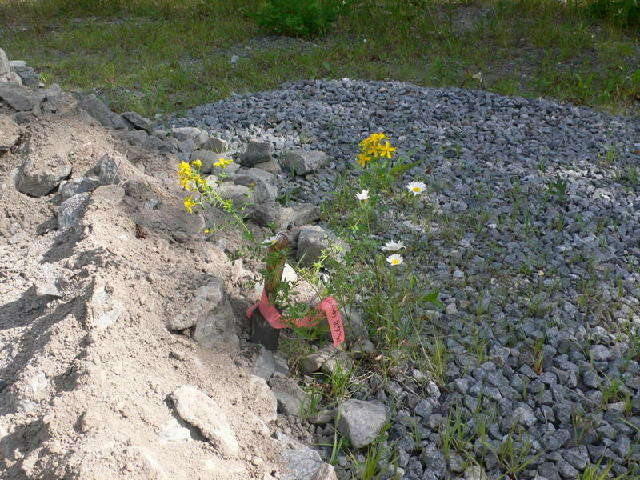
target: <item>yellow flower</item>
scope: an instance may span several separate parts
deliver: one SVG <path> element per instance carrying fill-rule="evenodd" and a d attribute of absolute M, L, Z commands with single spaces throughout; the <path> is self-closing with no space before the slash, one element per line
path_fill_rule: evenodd
<path fill-rule="evenodd" d="M 191 214 L 193 213 L 193 209 L 197 204 L 198 203 L 194 201 L 192 197 L 189 196 L 184 199 L 184 206 L 187 213 Z"/>
<path fill-rule="evenodd" d="M 233 160 L 232 159 L 220 158 L 219 160 L 212 164 L 217 167 L 225 168 L 232 163 L 233 163 Z"/>
<path fill-rule="evenodd" d="M 189 179 L 190 178 L 182 177 L 179 181 L 181 186 L 185 189 L 185 190 L 190 191 L 194 188 L 193 187 Z"/>
<path fill-rule="evenodd" d="M 380 156 L 380 145 L 376 144 L 370 144 L 364 148 L 364 152 L 368 155 L 373 156 L 371 157 L 376 157 Z"/>
<path fill-rule="evenodd" d="M 178 172 L 179 176 L 186 176 L 191 174 L 192 172 L 191 165 L 187 162 L 182 161 L 184 162 L 180 162 L 178 169 Z"/>
<path fill-rule="evenodd" d="M 358 162 L 361 167 L 365 167 L 372 159 L 373 158 L 364 153 L 361 153 L 357 155 L 357 160 Z"/>
<path fill-rule="evenodd" d="M 357 158 L 359 164 L 363 167 L 375 158 L 392 158 L 393 152 L 397 149 L 392 146 L 387 136 L 383 133 L 375 133 L 370 135 L 359 143 L 360 151 L 361 151 Z"/>
<path fill-rule="evenodd" d="M 200 169 L 202 166 L 202 161 L 199 159 L 197 159 L 190 164 L 198 169 Z"/>
<path fill-rule="evenodd" d="M 210 229 L 205 229 L 204 232 L 204 234 L 211 234 L 212 230 Z"/>
<path fill-rule="evenodd" d="M 358 144 L 362 147 L 366 147 L 374 144 L 378 144 L 379 142 L 389 138 L 383 133 L 379 133 L 375 134 L 372 134 L 365 138 Z"/>
<path fill-rule="evenodd" d="M 393 155 L 393 153 L 396 149 L 395 147 L 391 146 L 390 142 L 388 141 L 378 147 L 379 156 L 391 159 Z"/>
<path fill-rule="evenodd" d="M 202 187 L 206 186 L 207 183 L 205 179 L 200 175 L 195 175 L 193 178 L 193 180 L 198 187 Z"/>

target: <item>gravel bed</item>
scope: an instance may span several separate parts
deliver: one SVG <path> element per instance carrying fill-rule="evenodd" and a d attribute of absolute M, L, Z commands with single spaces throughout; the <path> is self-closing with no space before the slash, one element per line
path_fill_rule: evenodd
<path fill-rule="evenodd" d="M 640 479 L 640 291 L 638 287 L 640 258 L 640 119 L 607 116 L 594 110 L 542 100 L 505 97 L 481 91 L 424 88 L 402 83 L 343 81 L 309 81 L 284 85 L 278 90 L 234 97 L 190 110 L 184 117 L 170 119 L 171 126 L 200 126 L 229 141 L 234 150 L 251 136 L 272 142 L 277 153 L 292 147 L 320 149 L 333 159 L 322 172 L 286 180 L 294 198 L 319 204 L 331 192 L 336 173 L 353 168 L 355 143 L 369 133 L 383 131 L 392 138 L 400 153 L 420 162 L 405 178 L 425 181 L 430 188 L 417 208 L 424 216 L 408 211 L 391 211 L 387 239 L 402 240 L 409 246 L 427 286 L 440 290 L 445 309 L 429 312 L 432 334 L 442 337 L 448 358 L 444 380 L 439 387 L 416 369 L 381 385 L 374 374 L 361 399 L 377 398 L 396 409 L 388 441 L 395 442 L 400 476 L 409 479 L 482 478 L 482 468 L 492 479 L 511 471 L 511 478 L 550 480 L 579 478 L 590 465 L 610 465 L 612 475 Z M 355 464 L 340 458 L 339 477 L 349 479 Z M 318 427 L 319 435 L 332 435 L 332 426 Z M 455 431 L 456 444 L 448 450 L 447 438 Z M 463 427 L 455 429 L 456 415 Z"/>

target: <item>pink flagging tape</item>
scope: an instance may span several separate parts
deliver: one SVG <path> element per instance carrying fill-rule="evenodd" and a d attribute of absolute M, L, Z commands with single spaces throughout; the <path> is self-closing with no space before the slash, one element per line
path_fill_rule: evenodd
<path fill-rule="evenodd" d="M 327 319 L 334 346 L 338 346 L 345 341 L 345 334 L 342 316 L 340 312 L 338 304 L 333 297 L 327 297 L 320 302 L 316 307 L 319 313 L 312 315 L 295 319 L 287 319 L 287 321 L 299 327 L 311 327 L 316 325 L 321 321 L 323 316 Z M 252 315 L 257 307 L 262 315 L 274 329 L 282 329 L 287 327 L 287 324 L 282 320 L 282 316 L 268 298 L 266 290 L 263 290 L 261 300 L 248 308 L 246 314 L 249 319 Z"/>

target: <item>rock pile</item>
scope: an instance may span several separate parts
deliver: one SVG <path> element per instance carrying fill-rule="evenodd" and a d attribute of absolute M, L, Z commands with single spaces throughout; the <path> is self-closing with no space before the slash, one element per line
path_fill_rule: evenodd
<path fill-rule="evenodd" d="M 269 141 L 287 173 L 305 171 L 304 163 L 289 169 L 293 158 L 282 153 L 311 145 L 327 153 L 330 160 L 318 171 L 289 176 L 281 188 L 291 199 L 320 204 L 331 192 L 338 174 L 352 179 L 356 143 L 372 132 L 386 132 L 402 154 L 418 164 L 401 179 L 405 183 L 418 177 L 429 184 L 414 210 L 390 207 L 379 241 L 400 240 L 412 247 L 412 268 L 427 288 L 439 289 L 444 308 L 417 312 L 432 332 L 424 338 L 428 347 L 438 337 L 444 361 L 439 386 L 424 365 L 410 365 L 390 379 L 369 378 L 356 399 L 382 402 L 397 409 L 390 426 L 388 448 L 395 448 L 403 479 L 495 478 L 518 467 L 517 478 L 545 480 L 571 479 L 589 475 L 589 469 L 610 466 L 612 475 L 635 478 L 640 474 L 640 398 L 638 340 L 640 310 L 638 234 L 640 123 L 637 118 L 612 117 L 589 109 L 542 99 L 511 98 L 480 91 L 424 88 L 410 84 L 343 80 L 311 80 L 282 86 L 281 90 L 234 96 L 214 104 L 200 106 L 173 120 L 171 125 L 204 127 L 226 139 L 233 150 L 253 136 Z M 340 457 L 337 472 L 342 479 L 359 475 L 352 462 Z M 319 443 L 331 443 L 335 425 L 318 426 Z M 457 448 L 443 448 L 453 431 L 461 434 Z M 505 465 L 505 451 L 518 451 L 518 464 Z M 481 465 L 467 464 L 472 457 Z"/>
<path fill-rule="evenodd" d="M 270 388 L 262 378 L 247 373 L 241 324 L 247 301 L 242 285 L 247 274 L 240 259 L 232 263 L 221 248 L 203 238 L 201 218 L 184 215 L 175 178 L 178 156 L 189 159 L 194 151 L 225 152 L 226 143 L 196 129 L 157 131 L 151 121 L 131 112 L 117 116 L 94 96 L 75 98 L 54 86 L 47 88 L 5 74 L 0 85 L 0 253 L 0 344 L 9 346 L 0 355 L 0 469 L 7 480 L 70 476 L 84 480 L 99 478 L 154 478 L 205 479 L 214 476 L 231 480 L 289 478 L 323 480 L 335 479 L 335 472 L 314 451 L 291 439 L 273 440 L 275 430 L 287 427 L 277 416 L 278 403 L 288 404 L 281 391 L 300 393 L 284 365 Z M 271 173 L 256 168 L 242 169 L 226 185 L 275 203 L 278 182 Z M 288 221 L 313 221 L 310 207 L 286 211 Z M 30 72 L 24 64 L 12 62 L 11 72 Z M 238 243 L 232 231 L 228 244 Z M 281 466 L 290 456 L 294 462 Z"/>

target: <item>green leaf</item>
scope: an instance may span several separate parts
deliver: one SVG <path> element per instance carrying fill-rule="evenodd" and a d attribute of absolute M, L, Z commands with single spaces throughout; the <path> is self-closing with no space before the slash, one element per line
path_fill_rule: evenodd
<path fill-rule="evenodd" d="M 403 174 L 418 165 L 419 165 L 419 162 L 412 162 L 410 163 L 400 164 L 390 169 L 390 174 L 396 177 Z"/>

